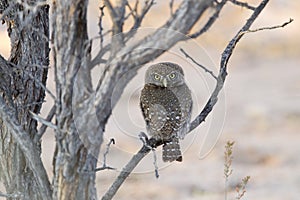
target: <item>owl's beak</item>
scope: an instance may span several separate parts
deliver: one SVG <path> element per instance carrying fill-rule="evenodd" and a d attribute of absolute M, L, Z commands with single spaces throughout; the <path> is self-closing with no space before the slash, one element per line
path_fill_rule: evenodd
<path fill-rule="evenodd" d="M 164 87 L 167 87 L 167 79 L 165 78 L 163 78 L 163 82 L 162 82 Z"/>

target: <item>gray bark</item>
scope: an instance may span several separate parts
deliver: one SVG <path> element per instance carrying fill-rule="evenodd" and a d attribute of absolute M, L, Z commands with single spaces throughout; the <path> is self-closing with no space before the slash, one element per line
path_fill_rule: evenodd
<path fill-rule="evenodd" d="M 7 194 L 14 194 L 17 199 L 40 199 L 45 196 L 45 199 L 50 199 L 52 193 L 48 177 L 40 157 L 41 152 L 40 145 L 40 141 L 34 142 L 34 138 L 37 132 L 37 122 L 32 119 L 30 112 L 39 113 L 45 96 L 44 89 L 40 86 L 46 82 L 49 60 L 49 45 L 48 41 L 49 33 L 49 18 L 48 14 L 49 6 L 39 6 L 34 12 L 25 8 L 14 1 L 2 1 L 0 3 L 0 11 L 8 28 L 8 32 L 11 42 L 11 48 L 10 57 L 7 62 L 3 57 L 0 57 L 1 77 L 0 116 L 0 178 L 3 182 L 6 188 Z"/>

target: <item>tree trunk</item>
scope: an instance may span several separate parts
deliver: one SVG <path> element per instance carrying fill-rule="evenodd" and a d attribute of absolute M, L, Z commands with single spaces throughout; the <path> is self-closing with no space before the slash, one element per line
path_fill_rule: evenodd
<path fill-rule="evenodd" d="M 101 131 L 89 131 L 89 133 L 96 133 L 100 136 L 97 140 L 98 144 L 96 147 L 97 151 L 92 152 L 88 149 L 81 136 L 82 132 L 78 129 L 81 123 L 86 127 L 92 127 L 95 123 L 91 120 L 85 123 L 85 119 L 90 119 L 84 116 L 81 121 L 75 123 L 75 117 L 82 115 L 81 111 L 87 112 L 81 109 L 87 93 L 92 89 L 90 82 L 91 80 L 88 74 L 84 73 L 89 59 L 90 45 L 88 41 L 86 16 L 88 1 L 84 0 L 62 1 L 58 0 L 53 3 L 53 22 L 52 27 L 55 27 L 52 34 L 53 38 L 53 44 L 54 62 L 56 81 L 57 98 L 56 107 L 57 107 L 56 114 L 57 125 L 56 136 L 57 143 L 54 164 L 54 191 L 53 195 L 54 199 L 76 199 L 80 200 L 85 199 L 97 199 L 95 185 L 95 171 L 99 148 L 102 141 L 102 135 L 103 131 L 98 124 L 95 128 Z M 86 123 L 92 123 L 89 126 Z"/>
<path fill-rule="evenodd" d="M 40 141 L 34 139 L 37 133 L 37 123 L 31 116 L 30 111 L 34 113 L 39 113 L 45 96 L 45 92 L 41 84 L 45 85 L 47 76 L 49 61 L 49 6 L 47 5 L 37 7 L 36 11 L 30 10 L 12 1 L 0 0 L 0 13 L 8 8 L 9 11 L 4 18 L 8 28 L 8 32 L 11 42 L 11 54 L 9 60 L 6 64 L 6 71 L 3 71 L 4 67 L 4 61 L 1 65 L 2 71 L 6 78 L 1 77 L 1 90 L 0 94 L 12 116 L 16 119 L 15 123 L 22 129 L 33 142 L 32 148 L 35 149 L 37 162 L 41 163 L 40 156 L 41 152 Z M 2 115 L 0 121 L 0 177 L 4 184 L 7 194 L 14 195 L 18 199 L 48 199 L 51 195 L 51 189 L 46 172 L 42 166 L 41 175 L 37 175 L 28 159 L 24 154 L 24 146 L 21 146 L 19 142 L 12 134 L 12 129 L 8 127 Z M 42 178 L 46 187 L 42 187 L 39 177 Z M 48 197 L 44 197 L 46 193 Z"/>

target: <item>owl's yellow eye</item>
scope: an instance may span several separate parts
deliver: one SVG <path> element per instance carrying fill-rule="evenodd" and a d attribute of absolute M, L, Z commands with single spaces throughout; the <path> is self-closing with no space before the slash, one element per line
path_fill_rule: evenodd
<path fill-rule="evenodd" d="M 169 78 L 172 79 L 173 79 L 177 76 L 176 75 L 175 73 L 171 73 L 170 75 L 169 73 Z"/>
<path fill-rule="evenodd" d="M 154 74 L 154 78 L 155 80 L 159 80 L 160 79 L 160 75 L 156 74 Z"/>

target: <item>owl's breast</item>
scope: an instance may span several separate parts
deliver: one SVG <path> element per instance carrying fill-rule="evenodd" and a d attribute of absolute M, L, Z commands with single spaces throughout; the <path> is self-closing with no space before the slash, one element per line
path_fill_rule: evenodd
<path fill-rule="evenodd" d="M 146 120 L 147 128 L 151 135 L 160 135 L 164 138 L 168 138 L 174 134 L 178 132 L 182 125 L 182 120 L 183 114 L 180 99 L 174 91 L 168 88 L 154 86 L 152 85 L 145 85 L 142 91 L 140 101 L 141 99 L 141 106 L 145 120 Z"/>

